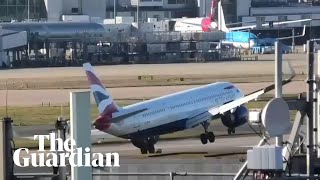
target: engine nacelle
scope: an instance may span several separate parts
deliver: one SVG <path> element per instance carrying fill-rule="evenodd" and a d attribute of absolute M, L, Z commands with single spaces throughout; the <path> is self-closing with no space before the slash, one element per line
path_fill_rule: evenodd
<path fill-rule="evenodd" d="M 222 120 L 223 125 L 229 128 L 235 128 L 240 126 L 244 124 L 248 121 L 249 115 L 249 110 L 244 106 L 240 106 L 236 108 L 234 112 L 231 113 L 230 111 L 226 113 L 221 117 L 221 122 Z"/>

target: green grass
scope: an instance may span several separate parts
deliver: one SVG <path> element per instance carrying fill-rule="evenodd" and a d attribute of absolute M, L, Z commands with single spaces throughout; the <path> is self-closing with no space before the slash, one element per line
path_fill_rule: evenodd
<path fill-rule="evenodd" d="M 39 106 L 35 106 L 33 107 L 8 107 L 8 115 L 13 119 L 14 123 L 14 125 L 18 125 L 23 126 L 29 125 L 48 124 L 54 124 L 54 123 L 57 119 L 57 117 L 61 115 L 61 108 L 62 110 L 62 114 L 65 118 L 69 118 L 69 113 L 70 115 L 69 109 L 66 105 L 62 108 L 57 106 L 43 106 L 45 107 Z M 5 108 L 1 106 L 0 111 L 0 115 L 5 115 Z M 95 109 L 97 108 L 92 108 L 92 113 L 93 117 L 97 113 Z"/>
<path fill-rule="evenodd" d="M 14 138 L 14 144 L 16 149 L 21 148 L 31 148 L 29 149 L 37 148 L 39 147 L 39 143 L 38 140 L 25 139 L 19 138 Z M 45 140 L 45 147 L 50 147 L 50 142 L 47 140 Z"/>
<path fill-rule="evenodd" d="M 53 106 L 49 107 L 47 106 L 45 107 L 9 107 L 8 111 L 14 122 L 14 125 L 21 125 L 25 126 L 30 125 L 51 124 L 55 123 L 57 118 L 61 113 L 61 107 Z M 188 131 L 183 131 L 165 135 L 160 138 L 165 139 L 170 139 L 187 138 L 197 137 L 200 133 L 196 130 L 186 130 Z M 15 142 L 15 147 L 18 148 L 24 147 L 29 148 L 38 148 L 38 141 L 22 139 L 17 137 L 14 142 Z M 245 105 L 250 109 L 253 108 L 263 108 L 271 97 L 265 96 L 259 101 L 253 101 Z M 98 112 L 96 106 L 97 105 L 92 105 L 92 111 L 91 116 L 92 120 L 98 116 Z M 67 105 L 63 107 L 63 115 L 65 118 L 69 118 L 69 109 Z M 136 102 L 132 100 L 128 101 L 120 101 L 120 105 L 124 106 Z M 0 107 L 0 115 L 4 115 L 5 109 L 4 107 Z M 296 111 L 291 111 L 290 116 L 293 121 L 295 114 Z M 286 96 L 286 99 L 293 99 L 295 96 Z M 220 121 L 214 121 L 211 123 L 213 127 L 215 123 L 220 123 Z M 49 147 L 49 142 L 45 142 L 46 147 Z M 121 141 L 109 140 L 112 142 L 123 142 Z"/>
<path fill-rule="evenodd" d="M 48 124 L 54 124 L 59 116 L 63 115 L 62 116 L 67 119 L 69 118 L 70 114 L 68 105 L 63 106 L 45 106 L 23 107 L 8 107 L 8 115 L 14 120 L 14 125 L 21 126 L 35 125 Z M 270 96 L 265 96 L 259 101 L 253 101 L 245 105 L 250 109 L 255 108 L 263 108 L 266 104 L 270 98 Z M 91 110 L 91 120 L 95 119 L 98 115 L 98 111 L 96 106 L 97 105 L 93 104 Z M 137 102 L 137 100 L 125 100 L 117 102 L 122 106 L 130 104 Z M 0 115 L 1 117 L 5 116 L 6 108 L 4 107 L 0 107 Z M 296 96 L 286 96 L 286 99 L 294 99 Z M 291 114 L 291 117 L 294 117 L 294 110 Z"/>

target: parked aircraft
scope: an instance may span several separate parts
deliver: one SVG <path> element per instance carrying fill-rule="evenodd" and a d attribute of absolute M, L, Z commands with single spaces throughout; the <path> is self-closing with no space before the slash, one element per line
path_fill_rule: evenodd
<path fill-rule="evenodd" d="M 176 21 L 175 28 L 176 31 L 187 32 L 192 32 L 196 31 L 201 32 L 207 32 L 218 31 L 220 25 L 220 30 L 226 32 L 226 39 L 221 42 L 224 44 L 229 44 L 237 48 L 241 48 L 248 49 L 258 44 L 258 39 L 256 35 L 250 32 L 243 31 L 241 30 L 246 30 L 256 28 L 258 25 L 243 26 L 239 27 L 228 28 L 226 24 L 223 10 L 221 4 L 220 0 L 217 4 L 216 0 L 212 0 L 211 10 L 209 16 L 204 18 L 186 18 L 172 19 Z M 307 21 L 311 21 L 311 19 L 301 19 L 303 20 L 286 21 L 273 23 L 274 26 L 278 25 L 294 23 Z M 218 21 L 215 21 L 214 17 L 217 7 L 218 3 Z M 261 25 L 263 27 L 269 26 L 269 22 Z"/>
<path fill-rule="evenodd" d="M 201 125 L 204 129 L 204 133 L 200 134 L 200 139 L 203 144 L 211 143 L 215 141 L 215 136 L 213 132 L 207 131 L 211 120 L 221 118 L 222 122 L 228 129 L 229 134 L 235 133 L 235 129 L 248 121 L 248 110 L 243 104 L 255 99 L 266 92 L 271 90 L 275 87 L 273 85 L 245 96 L 242 91 L 233 84 L 228 82 L 219 82 L 156 98 L 131 105 L 123 107 L 118 106 L 109 93 L 104 87 L 90 63 L 83 64 L 90 86 L 92 92 L 99 110 L 100 115 L 93 123 L 94 127 L 99 130 L 112 135 L 126 139 L 130 139 L 133 145 L 140 149 L 142 154 L 151 153 L 155 153 L 155 145 L 158 140 L 160 135 L 181 131 Z M 284 84 L 290 82 L 291 79 L 284 81 Z"/>

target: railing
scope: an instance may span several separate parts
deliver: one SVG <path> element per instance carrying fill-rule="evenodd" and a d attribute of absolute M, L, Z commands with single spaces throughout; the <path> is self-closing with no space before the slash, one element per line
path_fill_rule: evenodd
<path fill-rule="evenodd" d="M 128 172 L 130 173 L 92 173 L 92 176 L 95 177 L 103 177 L 110 176 L 108 177 L 117 176 L 128 176 L 126 177 L 133 176 L 152 176 L 169 177 L 170 180 L 174 180 L 174 177 L 188 177 L 186 176 L 193 177 L 233 177 L 237 174 L 235 173 L 204 173 L 190 172 L 192 173 L 186 172 L 162 172 L 138 173 L 134 173 Z M 48 173 L 16 173 L 15 176 L 19 178 L 33 178 L 38 177 L 36 178 L 43 177 L 52 177 L 57 176 L 56 174 Z M 70 176 L 69 173 L 68 176 Z"/>

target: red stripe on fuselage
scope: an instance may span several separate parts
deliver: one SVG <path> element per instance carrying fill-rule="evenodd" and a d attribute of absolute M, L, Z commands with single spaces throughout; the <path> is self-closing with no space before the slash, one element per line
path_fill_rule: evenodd
<path fill-rule="evenodd" d="M 101 131 L 107 130 L 111 126 L 111 122 L 110 122 L 113 117 L 112 116 L 113 113 L 118 112 L 118 110 L 115 104 L 113 103 L 109 105 L 108 105 L 98 118 L 97 118 L 93 124 L 94 124 L 95 128 Z"/>

